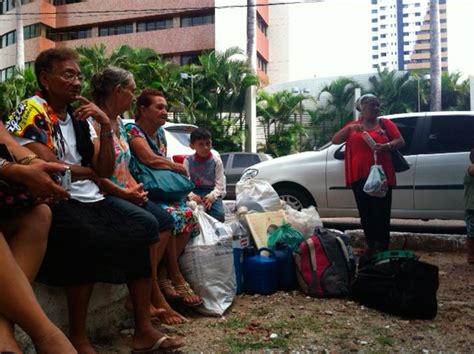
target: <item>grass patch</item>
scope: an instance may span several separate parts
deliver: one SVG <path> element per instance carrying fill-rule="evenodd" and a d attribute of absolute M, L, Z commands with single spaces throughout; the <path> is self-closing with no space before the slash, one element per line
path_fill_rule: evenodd
<path fill-rule="evenodd" d="M 394 340 L 392 337 L 384 335 L 379 336 L 375 337 L 375 341 L 381 345 L 384 346 L 393 346 L 394 342 Z"/>
<path fill-rule="evenodd" d="M 289 343 L 287 339 L 282 337 L 271 339 L 267 341 L 260 339 L 248 337 L 236 337 L 232 336 L 225 339 L 228 351 L 235 353 L 238 352 L 250 351 L 264 349 L 281 349 L 285 350 L 289 348 Z"/>

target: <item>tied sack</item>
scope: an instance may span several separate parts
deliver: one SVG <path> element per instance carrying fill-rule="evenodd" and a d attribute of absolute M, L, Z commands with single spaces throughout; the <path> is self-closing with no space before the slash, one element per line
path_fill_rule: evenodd
<path fill-rule="evenodd" d="M 249 177 L 244 174 L 240 180 L 236 183 L 236 208 L 245 207 L 249 210 L 260 212 L 271 211 L 277 211 L 281 209 L 280 199 L 277 193 L 274 189 L 268 182 L 250 177 Z"/>
<path fill-rule="evenodd" d="M 306 294 L 313 297 L 342 297 L 349 294 L 351 278 L 353 273 L 353 262 L 350 258 L 351 250 L 348 241 L 344 235 L 340 236 L 334 232 L 323 228 L 316 228 L 313 236 L 300 243 L 299 249 L 295 252 L 294 257 L 296 268 L 296 274 L 298 283 L 302 291 Z"/>
<path fill-rule="evenodd" d="M 220 222 L 207 214 L 200 205 L 195 212 L 198 218 L 200 230 L 200 234 L 189 241 L 182 256 L 179 259 L 180 268 L 183 274 L 192 287 L 203 299 L 203 304 L 195 309 L 204 315 L 221 316 L 231 306 L 236 292 L 236 279 L 234 271 L 232 240 L 232 231 L 229 226 Z"/>
<path fill-rule="evenodd" d="M 393 250 L 377 254 L 360 266 L 352 286 L 351 295 L 352 299 L 366 306 L 391 314 L 416 319 L 433 319 L 437 313 L 437 291 L 439 283 L 438 267 L 421 261 L 410 252 Z"/>
<path fill-rule="evenodd" d="M 364 183 L 363 191 L 371 196 L 383 198 L 386 194 L 388 190 L 387 179 L 384 171 L 381 165 L 377 165 L 377 155 L 374 151 L 374 165 L 371 166 L 370 172 L 365 184 Z"/>

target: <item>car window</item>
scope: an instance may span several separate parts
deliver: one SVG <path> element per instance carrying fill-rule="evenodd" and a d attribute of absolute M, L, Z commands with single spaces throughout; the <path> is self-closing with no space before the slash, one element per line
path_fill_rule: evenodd
<path fill-rule="evenodd" d="M 392 119 L 392 122 L 395 123 L 399 130 L 405 141 L 405 146 L 400 149 L 400 152 L 404 155 L 409 155 L 410 147 L 412 143 L 418 117 L 410 117 L 408 118 L 400 118 Z"/>
<path fill-rule="evenodd" d="M 222 154 L 220 155 L 224 168 L 226 167 L 229 156 L 228 154 Z"/>
<path fill-rule="evenodd" d="M 173 130 L 168 130 L 168 132 L 172 134 L 180 143 L 186 146 L 189 146 L 190 142 L 190 132 Z"/>
<path fill-rule="evenodd" d="M 248 167 L 255 164 L 260 162 L 260 158 L 256 155 L 250 154 L 236 154 L 233 159 L 232 166 L 232 168 L 247 167 Z"/>
<path fill-rule="evenodd" d="M 460 152 L 470 151 L 474 145 L 474 116 L 433 116 L 431 119 L 431 125 L 426 153 L 431 154 L 439 153 Z"/>

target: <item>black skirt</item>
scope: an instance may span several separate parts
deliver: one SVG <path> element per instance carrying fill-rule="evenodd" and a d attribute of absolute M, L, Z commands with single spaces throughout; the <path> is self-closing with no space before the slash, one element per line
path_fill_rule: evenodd
<path fill-rule="evenodd" d="M 73 200 L 68 200 L 51 206 L 53 217 L 49 236 L 48 245 L 44 260 L 37 277 L 37 281 L 54 286 L 62 286 L 101 282 L 119 284 L 135 279 L 139 279 L 149 277 L 151 272 L 149 253 L 149 245 L 157 241 L 156 233 L 146 229 L 146 225 L 141 225 L 118 209 L 110 206 L 106 200 L 92 203 L 84 203 Z"/>

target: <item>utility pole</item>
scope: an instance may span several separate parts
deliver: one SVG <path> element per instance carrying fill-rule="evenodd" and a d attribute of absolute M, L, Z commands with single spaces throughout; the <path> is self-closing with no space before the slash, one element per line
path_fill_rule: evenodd
<path fill-rule="evenodd" d="M 25 61 L 24 46 L 24 37 L 23 22 L 21 6 L 21 0 L 15 0 L 16 24 L 16 70 L 23 70 Z"/>
<path fill-rule="evenodd" d="M 248 129 L 246 135 L 245 151 L 250 152 L 256 152 L 257 148 L 256 135 L 256 86 L 252 86 L 247 89 L 245 100 L 245 111 L 246 121 Z M 255 37 L 256 9 L 256 0 L 247 0 L 247 61 L 249 66 L 254 74 L 256 73 L 256 60 Z"/>
<path fill-rule="evenodd" d="M 430 0 L 430 76 L 431 80 L 430 89 L 430 111 L 441 111 L 442 104 L 441 99 L 441 50 L 440 29 L 439 0 Z"/>

